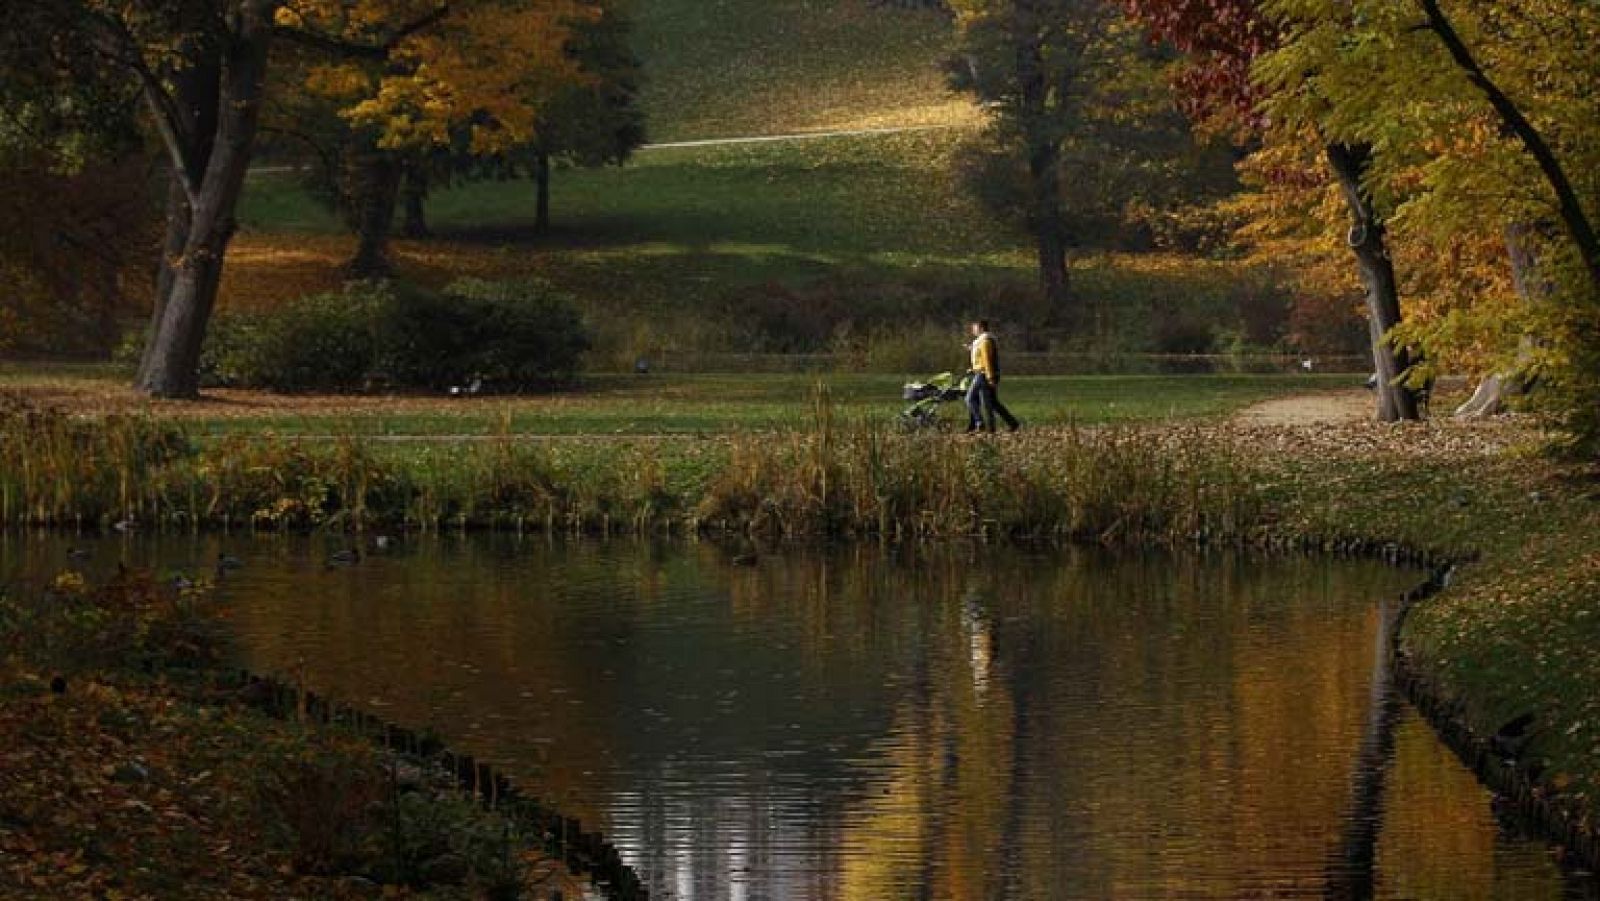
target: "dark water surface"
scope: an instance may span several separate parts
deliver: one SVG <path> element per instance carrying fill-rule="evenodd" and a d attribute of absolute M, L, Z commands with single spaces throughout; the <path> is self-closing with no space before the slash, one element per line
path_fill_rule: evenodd
<path fill-rule="evenodd" d="M 708 899 L 944 899 L 1360 897 L 1438 899 L 1593 898 L 1594 885 L 1558 871 L 1547 848 L 1498 823 L 1489 798 L 1410 708 L 1385 691 L 1390 673 L 1378 648 L 1395 596 L 1420 576 L 1367 563 L 956 546 L 887 551 L 875 546 L 786 550 L 739 567 L 716 545 L 494 538 L 411 539 L 348 568 L 326 568 L 329 540 L 225 537 L 88 542 L 56 538 L 0 542 L 0 572 L 15 580 L 70 567 L 105 572 L 119 561 L 204 572 L 222 549 L 246 562 L 222 584 L 246 665 L 293 676 L 405 725 L 430 727 L 611 836 L 660 897 Z M 93 549 L 90 561 L 68 561 L 68 544 Z"/>

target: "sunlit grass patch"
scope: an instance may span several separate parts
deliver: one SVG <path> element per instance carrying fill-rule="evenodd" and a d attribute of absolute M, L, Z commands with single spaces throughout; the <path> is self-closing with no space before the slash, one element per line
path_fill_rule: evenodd
<path fill-rule="evenodd" d="M 934 11 L 902 11 L 877 6 L 866 0 L 727 0 L 713 4 L 691 0 L 649 0 L 636 6 L 637 47 L 648 72 L 644 98 L 654 139 L 663 141 L 820 129 L 943 123 L 971 115 L 971 105 L 953 99 L 936 64 L 954 47 L 950 19 Z"/>

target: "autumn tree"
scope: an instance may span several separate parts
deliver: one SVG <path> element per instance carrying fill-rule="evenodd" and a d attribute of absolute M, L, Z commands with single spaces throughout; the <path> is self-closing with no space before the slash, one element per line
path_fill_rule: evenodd
<path fill-rule="evenodd" d="M 402 186 L 407 186 L 407 199 L 418 202 L 431 176 L 516 152 L 536 140 L 548 102 L 572 83 L 587 80 L 569 49 L 575 30 L 598 20 L 603 10 L 599 6 L 563 0 L 526 1 L 465 8 L 445 18 L 427 31 L 424 40 L 399 43 L 381 57 L 360 58 L 332 45 L 327 60 L 311 62 L 304 84 L 309 93 L 338 106 L 347 137 L 342 143 L 340 184 L 349 220 L 358 236 L 358 248 L 349 268 L 357 276 L 382 275 L 390 269 L 387 247 Z M 322 20 L 307 16 L 312 27 L 326 30 L 330 23 Z"/>
<path fill-rule="evenodd" d="M 1592 216 L 1599 193 L 1600 136 L 1588 111 L 1600 79 L 1592 48 L 1600 33 L 1600 12 L 1582 5 L 1538 2 L 1508 6 L 1410 0 L 1366 0 L 1335 6 L 1309 0 L 1274 0 L 1273 11 L 1294 28 L 1293 39 L 1261 69 L 1276 83 L 1306 84 L 1307 72 L 1315 72 L 1316 114 L 1329 130 L 1385 148 L 1365 177 L 1366 188 L 1394 213 L 1417 297 L 1428 299 L 1422 318 L 1397 332 L 1406 340 L 1428 346 L 1437 355 L 1481 367 L 1486 358 L 1495 368 L 1467 412 L 1491 409 L 1498 403 L 1493 388 L 1526 374 L 1542 379 L 1577 435 L 1594 434 L 1600 425 L 1594 331 L 1600 302 L 1600 254 Z"/>
<path fill-rule="evenodd" d="M 93 60 L 80 55 L 71 67 L 59 66 L 49 46 L 37 44 L 36 35 L 57 25 L 55 10 L 23 7 L 0 37 L 0 154 L 0 238 L 0 350 L 105 352 L 118 340 L 122 316 L 147 294 L 147 268 L 153 244 L 154 212 L 143 189 L 150 166 L 137 121 L 137 93 L 105 75 Z"/>
<path fill-rule="evenodd" d="M 352 121 L 375 128 L 384 147 L 437 141 L 455 123 L 471 118 L 470 140 L 484 147 L 515 140 L 532 130 L 535 112 L 518 95 L 503 89 L 503 65 L 531 57 L 552 59 L 564 39 L 561 22 L 582 10 L 567 0 L 217 0 L 16 0 L 8 11 L 12 22 L 29 29 L 26 39 L 48 50 L 61 72 L 82 68 L 86 58 L 120 81 L 137 87 L 170 169 L 167 226 L 150 334 L 135 384 L 156 396 L 191 397 L 198 393 L 198 358 L 235 226 L 235 212 L 256 143 L 274 43 L 286 39 L 364 64 L 370 91 L 346 110 Z"/>
<path fill-rule="evenodd" d="M 1418 418 L 1417 399 L 1402 379 L 1413 364 L 1409 350 L 1391 340 L 1391 332 L 1401 321 L 1398 282 L 1389 248 L 1387 214 L 1368 189 L 1368 176 L 1375 158 L 1373 143 L 1339 134 L 1325 118 L 1316 80 L 1329 55 L 1338 56 L 1340 44 L 1306 43 L 1286 10 L 1256 0 L 1126 0 L 1129 11 L 1158 37 L 1172 43 L 1189 56 L 1179 79 L 1193 114 L 1250 133 L 1254 139 L 1303 140 L 1308 134 L 1320 143 L 1324 159 L 1341 192 L 1349 215 L 1348 245 L 1355 258 L 1365 291 L 1377 384 L 1378 417 L 1385 421 Z M 1257 80 L 1263 58 L 1276 54 L 1281 61 L 1299 56 L 1298 65 L 1283 63 L 1272 78 Z M 1331 15 L 1338 15 L 1335 4 L 1327 6 Z"/>
<path fill-rule="evenodd" d="M 970 92 L 992 111 L 994 140 L 1018 156 L 1027 178 L 1024 218 L 1036 246 L 1037 263 L 1044 295 L 1055 308 L 1066 310 L 1070 301 L 1067 254 L 1072 237 L 1063 205 L 1064 165 L 1068 143 L 1083 132 L 1096 110 L 1103 109 L 1100 87 L 1115 80 L 1116 66 L 1123 57 L 1117 31 L 1122 24 L 1118 9 L 1101 0 L 956 0 L 952 5 L 961 37 L 960 54 L 950 67 L 953 87 Z"/>
<path fill-rule="evenodd" d="M 572 24 L 565 52 L 572 65 L 570 78 L 543 80 L 544 93 L 530 99 L 539 112 L 531 139 L 491 154 L 476 153 L 459 138 L 449 146 L 409 156 L 405 163 L 401 194 L 404 233 L 413 238 L 427 235 L 425 204 L 430 191 L 439 185 L 465 181 L 531 178 L 535 184 L 534 233 L 545 234 L 550 226 L 550 184 L 556 164 L 592 167 L 623 164 L 645 140 L 644 114 L 639 104 L 641 65 L 631 46 L 632 22 L 615 3 L 596 4 L 593 16 Z"/>

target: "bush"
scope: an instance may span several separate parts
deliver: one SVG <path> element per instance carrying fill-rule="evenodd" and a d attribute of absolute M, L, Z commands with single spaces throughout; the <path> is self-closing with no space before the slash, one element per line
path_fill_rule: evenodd
<path fill-rule="evenodd" d="M 362 386 L 379 357 L 378 327 L 395 297 L 387 286 L 375 283 L 354 283 L 341 293 L 316 295 L 300 299 L 270 313 L 219 317 L 212 325 L 202 355 L 202 373 L 210 384 L 259 387 L 277 391 L 339 390 Z"/>
<path fill-rule="evenodd" d="M 581 355 L 590 347 L 589 336 L 570 297 L 553 290 L 547 283 L 533 280 L 501 283 L 465 278 L 448 286 L 441 295 L 409 290 L 395 296 L 385 327 L 383 373 L 401 385 L 441 388 L 465 384 L 477 379 L 502 388 L 523 388 L 549 381 L 569 378 L 576 372 Z"/>
<path fill-rule="evenodd" d="M 499 283 L 464 279 L 437 293 L 407 285 L 379 282 L 352 283 L 339 293 L 308 296 L 268 313 L 218 316 L 211 326 L 201 359 L 202 379 L 209 385 L 263 388 L 282 392 L 359 390 L 380 382 L 396 387 L 447 388 L 476 381 L 498 389 L 517 389 L 572 376 L 590 340 L 571 300 L 538 281 Z"/>

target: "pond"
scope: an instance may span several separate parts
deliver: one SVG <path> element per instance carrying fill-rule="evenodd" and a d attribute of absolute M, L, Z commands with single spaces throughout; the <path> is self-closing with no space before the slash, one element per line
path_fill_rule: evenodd
<path fill-rule="evenodd" d="M 0 573 L 33 578 L 67 567 L 106 572 L 119 561 L 203 573 L 223 550 L 245 562 L 221 584 L 245 665 L 290 676 L 405 725 L 431 728 L 609 836 L 660 898 L 713 899 L 1322 897 L 1558 899 L 1594 897 L 1594 885 L 1557 869 L 1548 848 L 1499 820 L 1491 798 L 1390 688 L 1382 642 L 1397 595 L 1420 575 L 1362 562 L 974 545 L 799 547 L 758 555 L 713 544 L 491 537 L 407 538 L 352 565 L 329 567 L 334 538 L 218 537 L 70 541 L 61 537 L 0 543 Z M 68 560 L 68 544 L 91 549 L 89 560 Z"/>

